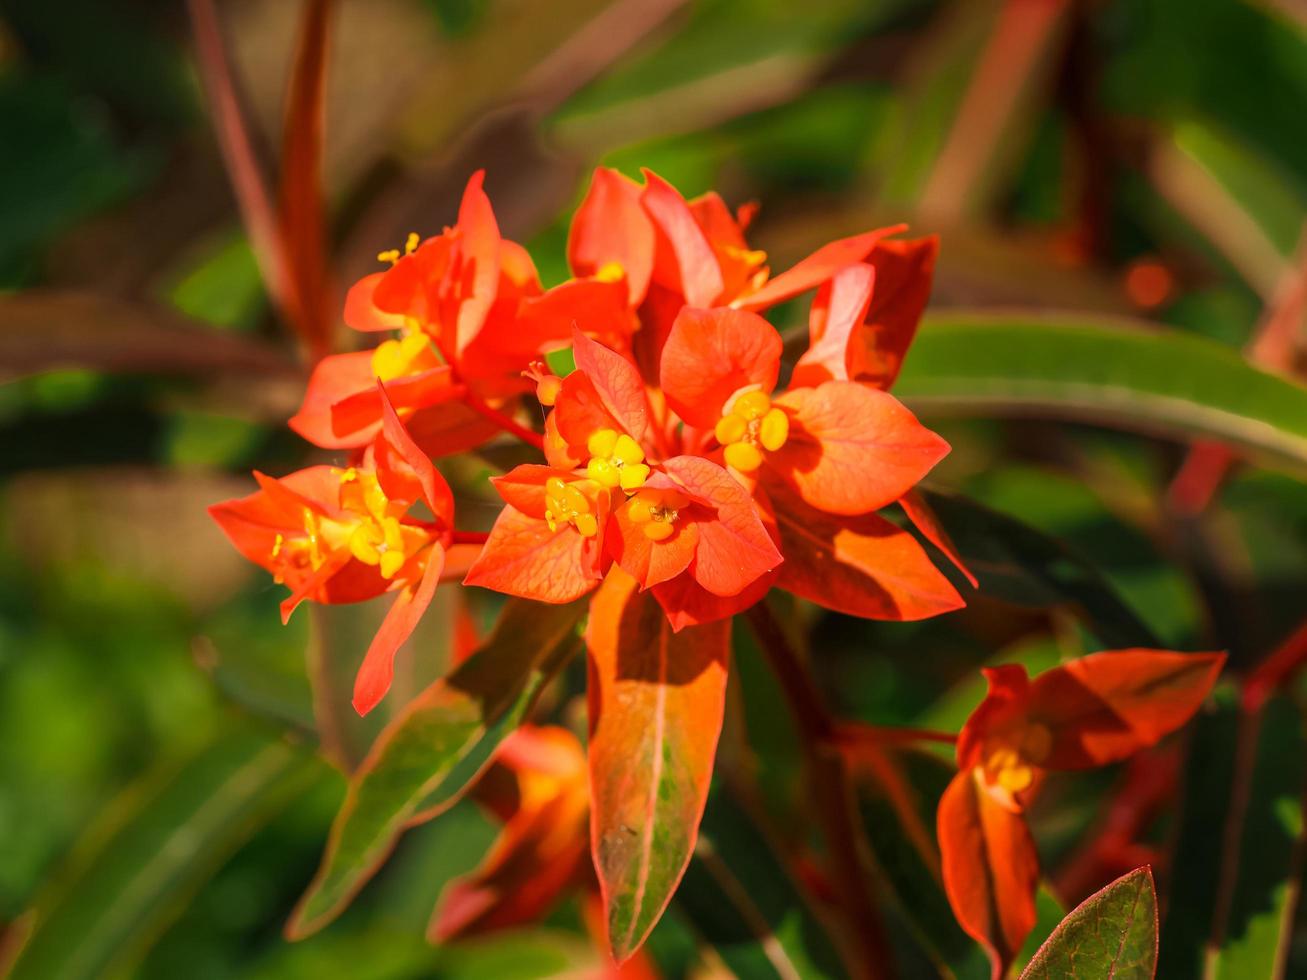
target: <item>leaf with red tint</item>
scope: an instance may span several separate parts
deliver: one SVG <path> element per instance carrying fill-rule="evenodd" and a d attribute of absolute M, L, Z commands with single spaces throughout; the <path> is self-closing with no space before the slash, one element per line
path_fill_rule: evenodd
<path fill-rule="evenodd" d="M 493 766 L 475 790 L 478 799 L 497 773 L 512 781 L 511 808 L 493 802 L 491 808 L 506 822 L 499 837 L 480 866 L 469 875 L 447 885 L 428 934 L 435 943 L 541 920 L 548 913 L 566 887 L 575 881 L 586 857 L 589 798 L 585 752 L 575 736 L 565 728 L 524 726 L 504 741 Z"/>
<path fill-rule="evenodd" d="M 942 552 L 967 580 L 973 588 L 979 588 L 978 580 L 965 564 L 957 548 L 932 508 L 920 492 L 914 489 L 903 495 L 898 502 L 911 522 L 928 541 Z"/>
<path fill-rule="evenodd" d="M 758 290 L 734 303 L 738 308 L 756 311 L 768 308 L 824 283 L 846 266 L 863 261 L 882 238 L 906 230 L 906 225 L 898 225 L 852 236 L 829 243 L 797 263 L 787 271 L 773 278 Z"/>
<path fill-rule="evenodd" d="M 940 573 L 913 536 L 876 514 L 840 518 L 807 506 L 786 487 L 769 488 L 783 560 L 776 585 L 817 604 L 850 615 L 879 620 L 912 621 L 946 613 L 966 605 L 946 577 Z"/>
<path fill-rule="evenodd" d="M 1021 980 L 1060 980 L 1064 978 L 1105 977 L 1114 980 L 1150 980 L 1155 976 L 1158 960 L 1158 916 L 1156 894 L 1150 868 L 1140 867 L 1115 881 L 1086 899 L 1066 916 L 1036 953 L 1021 975 Z"/>
<path fill-rule="evenodd" d="M 577 369 L 591 381 L 604 407 L 628 434 L 639 442 L 644 438 L 648 423 L 648 404 L 644 384 L 634 364 L 626 358 L 584 335 L 578 330 L 573 331 L 573 352 Z"/>
<path fill-rule="evenodd" d="M 749 493 L 723 468 L 701 457 L 679 455 L 663 463 L 664 470 L 694 498 L 705 501 L 712 513 L 708 519 L 697 515 L 704 505 L 695 504 L 689 509 L 698 528 L 699 540 L 690 573 L 697 583 L 718 596 L 737 596 L 756 580 L 781 564 L 782 558 L 762 523 Z"/>
<path fill-rule="evenodd" d="M 692 855 L 709 788 L 714 756 L 723 718 L 728 667 L 730 627 L 726 621 L 673 633 L 659 605 L 627 574 L 615 567 L 593 599 L 586 640 L 590 656 L 590 766 L 592 803 L 591 840 L 606 911 L 609 940 L 614 957 L 623 962 L 639 948 L 664 911 Z"/>
<path fill-rule="evenodd" d="M 453 382 L 451 369 L 445 365 L 414 374 L 395 378 L 387 382 L 387 389 L 393 405 L 400 409 L 411 410 L 435 407 L 462 398 L 466 390 L 464 386 Z M 332 429 L 337 438 L 351 438 L 360 432 L 374 432 L 382 415 L 375 377 L 369 387 L 340 398 L 330 407 Z"/>
<path fill-rule="evenodd" d="M 1083 769 L 1117 761 L 1154 744 L 1189 721 L 1215 684 L 1225 660 L 1224 653 L 1187 654 L 1154 650 L 1136 649 L 1092 654 L 1039 675 L 1031 682 L 1028 709 L 1030 720 L 1047 726 L 1052 736 L 1051 751 L 1042 765 L 1050 769 Z"/>
<path fill-rule="evenodd" d="M 793 484 L 806 503 L 831 513 L 853 515 L 869 512 L 896 501 L 915 486 L 950 451 L 947 442 L 920 423 L 912 413 L 890 394 L 852 382 L 831 381 L 814 388 L 802 388 L 784 393 L 774 402 L 791 416 L 789 439 L 780 449 L 767 455 L 767 462 Z"/>
<path fill-rule="evenodd" d="M 710 307 L 723 292 L 724 284 L 719 264 L 712 247 L 684 198 L 668 183 L 649 170 L 643 170 L 646 184 L 642 197 L 643 206 L 655 224 L 656 242 L 653 281 L 683 296 L 687 306 Z"/>
<path fill-rule="evenodd" d="M 507 504 L 496 521 L 481 554 L 468 571 L 463 584 L 485 587 L 503 593 L 550 603 L 567 603 L 589 592 L 600 579 L 599 554 L 602 544 L 597 537 L 585 538 L 568 524 L 551 531 L 545 520 L 525 514 Z"/>
<path fill-rule="evenodd" d="M 871 303 L 875 281 L 875 269 L 861 262 L 845 267 L 820 288 L 809 311 L 809 348 L 800 356 L 791 378 L 790 387 L 814 386 L 828 380 L 850 380 L 848 359 L 850 337 L 864 321 Z"/>
<path fill-rule="evenodd" d="M 1039 876 L 1038 855 L 1023 816 L 1000 805 L 981 785 L 977 771 L 965 768 L 954 777 L 941 798 L 937 815 L 937 828 L 945 890 L 961 928 L 984 946 L 990 958 L 995 980 L 1003 976 L 1036 922 L 1035 894 Z"/>
<path fill-rule="evenodd" d="M 461 202 L 457 227 L 460 234 L 459 251 L 464 266 L 458 270 L 460 281 L 467 285 L 457 312 L 455 350 L 456 356 L 461 355 L 482 329 L 497 295 L 500 276 L 500 233 L 490 202 L 483 189 L 484 171 L 477 171 L 470 177 Z"/>
<path fill-rule="evenodd" d="M 734 393 L 745 386 L 755 385 L 768 394 L 775 386 L 779 371 L 782 346 L 780 335 L 772 325 L 756 314 L 727 308 L 699 309 L 687 307 L 677 316 L 662 351 L 660 370 L 662 389 L 671 408 L 685 421 L 700 428 L 711 428 L 721 418 L 723 407 Z"/>
<path fill-rule="evenodd" d="M 655 241 L 654 227 L 641 202 L 642 190 L 639 185 L 611 168 L 596 168 L 588 194 L 575 214 L 569 233 L 568 256 L 572 270 L 578 276 L 593 276 L 609 263 L 618 262 L 624 271 L 628 306 L 637 307 L 644 298 L 653 269 Z"/>
<path fill-rule="evenodd" d="M 327 0 L 305 0 L 289 91 L 283 141 L 279 187 L 281 228 L 293 298 L 292 311 L 296 326 L 314 358 L 319 359 L 331 351 L 334 319 L 328 312 L 326 221 L 322 174 L 325 118 L 325 79 L 331 3 Z"/>
<path fill-rule="evenodd" d="M 410 583 L 402 589 L 384 618 L 366 653 L 356 678 L 352 701 L 355 711 L 361 716 L 366 715 L 380 702 L 390 688 L 393 678 L 394 659 L 399 649 L 411 635 L 428 607 L 440 580 L 444 562 L 444 548 L 437 542 L 428 549 L 421 579 L 416 583 Z"/>

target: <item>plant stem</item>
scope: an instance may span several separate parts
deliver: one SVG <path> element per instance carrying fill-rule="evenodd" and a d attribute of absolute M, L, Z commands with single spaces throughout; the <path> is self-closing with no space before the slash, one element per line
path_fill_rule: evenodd
<path fill-rule="evenodd" d="M 883 979 L 894 975 L 893 959 L 875 897 L 871 889 L 850 780 L 842 754 L 834 747 L 837 731 L 809 674 L 765 600 L 756 604 L 745 614 L 782 687 L 798 725 L 817 814 L 828 849 L 829 872 L 847 920 L 847 939 L 856 957 L 850 965 L 855 976 Z"/>
<path fill-rule="evenodd" d="M 464 402 L 472 409 L 506 431 L 519 437 L 525 442 L 540 451 L 544 452 L 544 440 L 541 434 L 520 424 L 506 414 L 494 409 L 469 390 L 463 396 Z"/>

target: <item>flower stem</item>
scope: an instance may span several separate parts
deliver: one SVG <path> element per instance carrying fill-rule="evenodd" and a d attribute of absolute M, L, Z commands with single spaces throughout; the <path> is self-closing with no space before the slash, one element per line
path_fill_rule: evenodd
<path fill-rule="evenodd" d="M 540 451 L 544 452 L 544 440 L 541 434 L 520 424 L 506 414 L 495 409 L 468 390 L 463 397 L 464 402 L 472 409 L 504 430 L 519 437 L 525 442 Z"/>
<path fill-rule="evenodd" d="M 894 975 L 893 959 L 875 896 L 869 886 L 868 863 L 857 820 L 853 790 L 842 754 L 834 747 L 838 732 L 809 674 L 765 600 L 754 605 L 746 614 L 758 642 L 780 683 L 796 721 L 802 743 L 812 796 L 828 851 L 829 872 L 839 898 L 840 907 L 847 917 L 846 939 L 854 954 L 850 967 L 855 977 L 886 978 Z"/>

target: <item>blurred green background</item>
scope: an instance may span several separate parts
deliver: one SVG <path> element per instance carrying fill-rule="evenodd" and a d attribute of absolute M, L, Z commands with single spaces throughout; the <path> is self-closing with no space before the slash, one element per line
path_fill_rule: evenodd
<path fill-rule="evenodd" d="M 282 474 L 316 457 L 283 426 L 303 390 L 292 339 L 269 305 L 206 108 L 186 6 L 169 0 L 0 0 L 0 566 L 0 931 L 0 963 L 37 920 L 20 977 L 501 977 L 573 974 L 596 963 L 573 902 L 538 930 L 432 950 L 421 934 L 444 880 L 471 868 L 496 831 L 471 803 L 418 830 L 344 918 L 311 941 L 288 947 L 279 929 L 314 869 L 344 781 L 315 758 L 305 652 L 347 677 L 379 611 L 339 610 L 278 625 L 279 590 L 229 548 L 203 511 L 207 504 L 246 490 L 251 467 Z M 1299 0 L 610 0 L 340 0 L 335 6 L 328 75 L 326 176 L 337 287 L 373 269 L 377 251 L 450 222 L 468 172 L 481 166 L 504 233 L 528 244 L 548 285 L 565 278 L 566 222 L 596 164 L 654 169 L 689 196 L 716 187 L 730 203 L 762 202 L 751 237 L 779 269 L 833 236 L 902 220 L 944 237 L 932 309 L 1073 310 L 1098 317 L 1143 316 L 1244 349 L 1297 272 L 1307 189 L 1307 7 Z M 1177 520 L 1164 505 L 1185 446 L 1048 420 L 930 419 L 955 447 L 936 480 L 1070 544 L 1097 567 L 1165 644 L 1230 649 L 1236 669 L 1260 659 L 1307 611 L 1307 494 L 1290 477 L 1236 468 L 1203 520 Z M 959 615 L 909 627 L 816 620 L 817 669 L 842 712 L 885 724 L 955 723 L 975 687 L 940 696 L 998 651 L 1043 665 L 1090 639 L 1047 610 L 1026 611 L 981 596 Z M 288 0 L 226 0 L 215 5 L 262 153 L 277 146 L 300 6 Z M 654 937 L 655 960 L 668 976 L 713 972 L 676 909 Z M 439 616 L 402 662 L 395 704 L 442 672 L 446 651 Z M 1096 812 L 1088 789 L 1044 822 L 1045 854 L 1068 848 Z M 1263 364 L 1287 374 L 1302 360 L 1297 347 Z M 360 748 L 384 718 L 350 729 Z M 794 304 L 777 322 L 801 323 L 805 308 Z"/>

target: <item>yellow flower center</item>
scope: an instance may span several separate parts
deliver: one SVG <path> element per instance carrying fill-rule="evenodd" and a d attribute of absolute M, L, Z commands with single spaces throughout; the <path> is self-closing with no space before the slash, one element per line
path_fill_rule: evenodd
<path fill-rule="evenodd" d="M 646 489 L 641 490 L 629 501 L 627 513 L 630 520 L 640 526 L 645 536 L 654 541 L 662 541 L 671 537 L 676 531 L 676 522 L 680 510 L 688 505 L 690 499 L 676 490 Z"/>
<path fill-rule="evenodd" d="M 617 261 L 609 261 L 600 266 L 596 272 L 594 278 L 601 282 L 618 282 L 626 276 L 626 271 L 622 263 Z"/>
<path fill-rule="evenodd" d="M 773 406 L 770 397 L 761 390 L 753 389 L 740 394 L 728 403 L 714 429 L 717 440 L 724 448 L 725 461 L 736 470 L 748 472 L 758 469 L 763 460 L 763 450 L 774 451 L 784 446 L 789 434 L 789 418 L 782 410 Z"/>
<path fill-rule="evenodd" d="M 440 362 L 425 333 L 414 325 L 404 330 L 401 338 L 386 340 L 374 350 L 371 361 L 373 375 L 384 382 L 407 376 L 438 366 Z"/>
<path fill-rule="evenodd" d="M 591 457 L 586 466 L 587 475 L 602 486 L 609 488 L 621 487 L 624 491 L 633 491 L 643 485 L 649 475 L 650 467 L 644 462 L 645 454 L 639 444 L 629 435 L 606 428 L 594 432 L 587 441 L 587 449 Z"/>
<path fill-rule="evenodd" d="M 589 537 L 597 535 L 598 525 L 593 503 L 576 483 L 570 483 L 559 477 L 550 477 L 545 484 L 546 496 L 546 520 L 551 531 L 555 531 L 562 525 L 572 525 L 582 536 Z"/>
<path fill-rule="evenodd" d="M 986 780 L 991 785 L 996 785 L 1010 793 L 1019 793 L 1029 788 L 1034 782 L 1035 768 L 1046 760 L 1052 745 L 1051 731 L 1044 725 L 1034 721 L 1013 729 L 993 735 L 985 743 L 982 765 Z"/>

